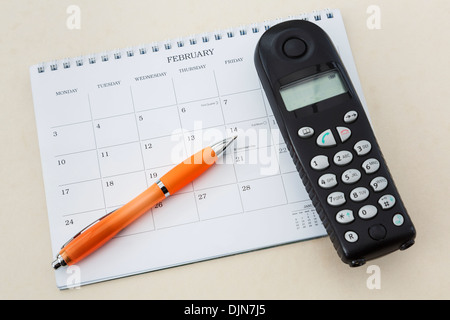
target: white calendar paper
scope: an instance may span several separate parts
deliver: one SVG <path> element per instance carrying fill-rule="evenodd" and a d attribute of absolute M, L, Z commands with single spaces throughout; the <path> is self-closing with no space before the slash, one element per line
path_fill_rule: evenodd
<path fill-rule="evenodd" d="M 57 254 L 64 243 L 88 224 L 126 203 L 147 188 L 180 161 L 193 153 L 226 137 L 238 135 L 235 146 L 212 168 L 194 182 L 156 206 L 100 249 L 71 269 L 63 268 L 56 270 L 57 287 L 63 288 L 71 287 L 303 240 L 327 235 L 310 201 L 279 132 L 254 68 L 253 56 L 256 43 L 266 28 L 281 21 L 266 23 L 163 43 L 33 66 L 30 70 L 47 203 L 53 254 Z M 362 93 L 340 13 L 335 10 L 296 17 L 311 20 L 326 30 L 335 43 L 361 97 Z"/>

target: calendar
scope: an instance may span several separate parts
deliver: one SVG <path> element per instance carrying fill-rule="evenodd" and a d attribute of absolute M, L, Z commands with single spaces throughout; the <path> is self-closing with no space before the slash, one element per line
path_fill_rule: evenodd
<path fill-rule="evenodd" d="M 101 248 L 78 264 L 75 269 L 61 268 L 55 271 L 57 287 L 66 288 L 211 259 L 323 236 L 326 232 L 309 199 L 283 140 L 256 73 L 253 60 L 254 49 L 263 31 L 281 20 L 159 43 L 37 65 L 30 68 L 32 87 L 53 253 L 57 254 L 64 243 L 86 226 L 108 213 L 122 206 L 151 185 L 182 160 L 205 147 L 230 136 L 238 136 L 233 148 L 228 149 L 216 165 L 192 183 L 154 207 Z M 318 24 L 329 33 L 338 49 L 358 91 L 360 86 L 339 10 L 327 10 L 290 18 L 307 19 Z"/>

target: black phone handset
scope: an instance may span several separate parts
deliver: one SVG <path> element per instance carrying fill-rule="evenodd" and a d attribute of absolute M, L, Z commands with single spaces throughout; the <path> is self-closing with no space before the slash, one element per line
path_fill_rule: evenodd
<path fill-rule="evenodd" d="M 275 25 L 264 33 L 258 43 L 255 53 L 255 66 L 279 128 L 307 191 L 342 261 L 352 266 L 359 266 L 370 260 L 397 250 L 403 250 L 414 244 L 416 231 L 401 199 L 381 152 L 366 114 L 338 53 L 328 35 L 318 26 L 308 21 L 292 20 Z"/>

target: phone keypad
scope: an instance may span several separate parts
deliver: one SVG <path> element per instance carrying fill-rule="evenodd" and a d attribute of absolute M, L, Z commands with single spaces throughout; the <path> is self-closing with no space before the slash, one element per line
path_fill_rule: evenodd
<path fill-rule="evenodd" d="M 350 185 L 355 184 L 355 187 L 347 194 L 339 190 L 332 190 L 327 197 L 327 204 L 332 207 L 337 208 L 341 207 L 337 212 L 334 219 L 341 224 L 350 224 L 355 220 L 355 216 L 363 220 L 370 220 L 379 214 L 379 209 L 384 210 L 388 210 L 394 206 L 396 201 L 395 196 L 388 194 L 382 194 L 378 199 L 378 203 L 368 204 L 363 202 L 369 198 L 371 193 L 380 193 L 388 187 L 388 180 L 382 176 L 377 176 L 372 179 L 368 186 L 358 185 L 364 173 L 370 175 L 377 172 L 380 167 L 380 161 L 375 158 L 368 158 L 364 160 L 360 168 L 352 167 L 351 164 L 354 158 L 354 154 L 358 157 L 363 157 L 369 154 L 372 149 L 371 143 L 366 140 L 360 140 L 353 144 L 353 150 L 338 150 L 334 155 L 332 159 L 332 164 L 341 167 L 349 166 L 340 176 L 326 171 L 330 166 L 330 161 L 326 155 L 318 155 L 312 158 L 310 165 L 312 169 L 319 171 L 324 170 L 324 172 L 319 178 L 317 183 L 321 189 L 332 189 L 337 186 L 341 182 L 346 185 Z M 316 144 L 322 148 L 334 147 L 338 145 L 331 129 L 327 129 L 319 134 L 316 139 Z M 384 238 L 385 228 L 381 225 L 370 226 L 369 235 L 375 240 Z M 340 142 L 344 142 L 348 140 L 352 133 L 350 128 L 337 125 L 336 129 Z M 349 111 L 344 115 L 343 119 L 346 124 L 350 124 L 356 121 L 359 114 L 355 111 Z M 352 230 L 348 230 L 344 235 L 345 240 L 352 243 L 358 241 L 358 234 Z M 354 203 L 362 203 L 359 209 L 354 215 L 353 211 L 344 207 L 348 200 Z M 397 226 L 401 226 L 404 220 L 402 214 L 398 213 L 393 218 L 392 223 Z M 309 132 L 314 132 L 313 128 L 307 127 Z M 301 132 L 306 127 L 299 129 L 299 137 Z M 314 135 L 307 134 L 309 138 Z"/>
<path fill-rule="evenodd" d="M 369 191 L 367 188 L 363 187 L 357 187 L 351 191 L 350 194 L 350 199 L 354 201 L 355 202 L 361 202 L 365 200 L 369 197 Z"/>
<path fill-rule="evenodd" d="M 371 146 L 370 142 L 365 140 L 360 140 L 362 141 L 358 141 L 354 146 L 354 149 L 358 156 L 363 156 L 367 154 L 371 151 Z"/>
<path fill-rule="evenodd" d="M 374 192 L 380 192 L 384 190 L 387 187 L 388 183 L 387 179 L 384 177 L 380 176 L 375 178 L 370 182 L 370 185 L 372 188 Z"/>
<path fill-rule="evenodd" d="M 311 161 L 310 164 L 312 168 L 312 169 L 320 171 L 321 170 L 323 170 L 329 167 L 329 164 L 328 157 L 324 155 L 317 155 L 319 156 L 315 156 Z"/>
<path fill-rule="evenodd" d="M 344 166 L 348 164 L 352 161 L 353 157 L 353 155 L 350 151 L 344 150 L 343 150 L 336 153 L 333 158 L 333 162 L 337 165 L 340 166 Z"/>
<path fill-rule="evenodd" d="M 394 196 L 388 194 L 383 196 L 377 201 L 383 210 L 387 210 L 391 208 L 395 205 L 396 200 Z"/>
<path fill-rule="evenodd" d="M 372 205 L 366 205 L 362 207 L 361 207 L 358 212 L 358 216 L 362 219 L 366 219 L 364 220 L 370 219 L 377 215 L 378 211 L 377 207 L 376 207 Z"/>
<path fill-rule="evenodd" d="M 328 189 L 333 187 L 337 185 L 338 181 L 337 183 L 336 175 L 331 173 L 329 173 L 322 175 L 319 179 L 319 186 L 325 189 Z"/>
<path fill-rule="evenodd" d="M 330 206 L 337 207 L 342 205 L 345 204 L 346 200 L 345 198 L 345 194 L 342 192 L 337 191 L 337 192 L 330 193 L 327 198 L 327 202 Z"/>
<path fill-rule="evenodd" d="M 341 177 L 342 182 L 345 184 L 351 184 L 355 183 L 360 180 L 361 176 L 361 172 L 359 170 L 355 169 L 349 169 L 345 171 L 344 171 Z"/>
<path fill-rule="evenodd" d="M 367 175 L 375 172 L 379 169 L 380 165 L 380 163 L 377 159 L 371 158 L 363 162 L 362 167 Z"/>
<path fill-rule="evenodd" d="M 345 210 L 340 210 L 336 215 L 336 219 L 339 223 L 343 224 L 347 224 L 353 221 L 354 221 L 353 211 L 348 209 L 343 209 Z"/>

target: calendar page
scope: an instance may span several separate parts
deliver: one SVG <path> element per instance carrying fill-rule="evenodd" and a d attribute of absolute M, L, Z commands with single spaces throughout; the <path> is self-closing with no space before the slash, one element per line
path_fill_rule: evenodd
<path fill-rule="evenodd" d="M 255 70 L 253 56 L 257 41 L 269 24 L 261 24 L 186 39 L 34 66 L 30 68 L 53 252 L 55 256 L 66 241 L 92 222 L 125 204 L 147 188 L 178 163 L 193 153 L 224 138 L 237 135 L 237 141 L 210 170 L 180 191 L 157 205 L 101 248 L 73 267 L 55 270 L 58 287 L 65 288 L 293 242 L 327 235 L 305 190 L 278 129 Z M 356 87 L 360 87 L 339 10 L 301 16 L 320 25 L 329 33 L 339 50 Z"/>

